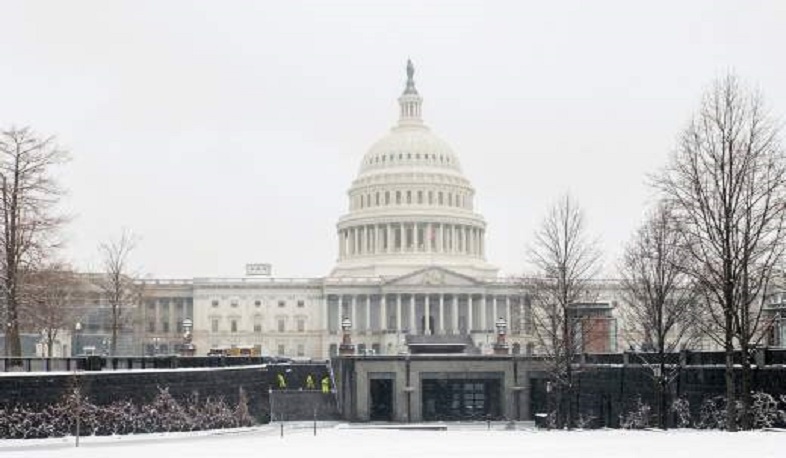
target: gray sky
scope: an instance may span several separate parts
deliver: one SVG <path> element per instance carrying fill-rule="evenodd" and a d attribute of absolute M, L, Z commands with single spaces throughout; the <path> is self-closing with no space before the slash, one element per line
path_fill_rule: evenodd
<path fill-rule="evenodd" d="M 389 2 L 211 1 L 134 1 L 4 1 L 0 18 L 0 126 L 29 125 L 43 133 L 56 135 L 74 158 L 60 173 L 69 193 L 64 205 L 74 218 L 67 231 L 68 246 L 63 255 L 83 269 L 96 265 L 96 245 L 128 227 L 142 238 L 133 258 L 140 271 L 159 277 L 241 276 L 247 262 L 271 262 L 276 276 L 321 276 L 331 271 L 336 255 L 335 223 L 347 207 L 346 192 L 368 147 L 394 124 L 407 56 L 413 59 L 426 122 L 454 148 L 477 191 L 477 208 L 488 219 L 488 259 L 509 274 L 525 270 L 524 251 L 547 208 L 565 190 L 574 194 L 585 209 L 590 231 L 600 237 L 607 266 L 612 267 L 653 196 L 645 178 L 665 163 L 679 134 L 711 80 L 731 69 L 763 92 L 772 112 L 782 120 L 786 111 L 786 1 L 568 2 L 449 2 L 396 0 Z"/>

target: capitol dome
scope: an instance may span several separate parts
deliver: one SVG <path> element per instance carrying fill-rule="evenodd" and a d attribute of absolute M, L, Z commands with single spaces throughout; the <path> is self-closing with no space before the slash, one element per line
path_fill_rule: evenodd
<path fill-rule="evenodd" d="M 400 276 L 429 266 L 439 266 L 464 274 L 483 278 L 496 276 L 497 269 L 485 261 L 485 234 L 486 224 L 481 215 L 474 212 L 474 189 L 463 174 L 459 159 L 448 144 L 432 132 L 422 121 L 422 99 L 415 88 L 413 63 L 408 62 L 406 88 L 399 98 L 400 110 L 399 121 L 388 134 L 375 143 L 364 156 L 357 176 L 348 192 L 349 212 L 340 218 L 338 225 L 339 258 L 331 277 Z"/>

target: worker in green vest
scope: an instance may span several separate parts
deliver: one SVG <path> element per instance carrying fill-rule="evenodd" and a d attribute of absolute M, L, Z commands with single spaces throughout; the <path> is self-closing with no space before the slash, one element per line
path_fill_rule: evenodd
<path fill-rule="evenodd" d="M 285 379 L 283 374 L 282 373 L 278 373 L 276 378 L 277 380 L 278 388 L 281 389 L 285 389 L 287 388 Z"/>
<path fill-rule="evenodd" d="M 326 375 L 322 378 L 321 383 L 322 393 L 326 393 L 324 394 L 330 393 L 330 381 L 329 377 Z"/>
<path fill-rule="evenodd" d="M 312 374 L 308 374 L 307 378 L 306 379 L 306 389 L 309 390 L 314 390 L 315 388 L 315 383 Z"/>

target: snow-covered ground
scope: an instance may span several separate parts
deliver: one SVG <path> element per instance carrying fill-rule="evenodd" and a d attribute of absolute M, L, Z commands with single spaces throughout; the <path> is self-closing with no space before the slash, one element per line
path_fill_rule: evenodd
<path fill-rule="evenodd" d="M 114 437 L 82 437 L 80 448 L 74 448 L 73 438 L 52 439 L 31 441 L 0 441 L 0 454 L 3 458 L 24 457 L 134 458 L 177 457 L 200 458 L 266 457 L 271 458 L 354 458 L 461 457 L 604 458 L 786 458 L 786 432 L 759 432 L 727 433 L 715 431 L 626 431 L 614 430 L 563 432 L 526 429 L 509 431 L 502 429 L 487 431 L 480 425 L 472 427 L 448 425 L 448 431 L 434 431 L 358 428 L 343 425 L 319 428 L 316 437 L 306 425 L 287 425 L 283 439 L 279 435 L 278 425 L 232 431 Z"/>

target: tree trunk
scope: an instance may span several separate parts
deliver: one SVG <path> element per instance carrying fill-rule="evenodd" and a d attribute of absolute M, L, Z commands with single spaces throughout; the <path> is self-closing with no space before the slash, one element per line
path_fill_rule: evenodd
<path fill-rule="evenodd" d="M 732 334 L 733 330 L 732 319 L 731 314 L 726 313 L 725 346 L 726 361 L 725 370 L 726 402 L 726 430 L 732 432 L 737 432 L 736 411 L 736 398 L 734 378 L 734 361 L 733 338 Z"/>

